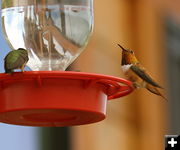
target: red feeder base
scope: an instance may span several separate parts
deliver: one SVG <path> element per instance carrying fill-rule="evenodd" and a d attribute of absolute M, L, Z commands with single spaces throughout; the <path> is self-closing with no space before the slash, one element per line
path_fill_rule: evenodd
<path fill-rule="evenodd" d="M 104 119 L 105 117 L 107 99 L 112 99 L 124 96 L 128 94 L 133 91 L 132 83 L 126 80 L 120 78 L 109 76 L 97 74 L 93 74 L 80 72 L 62 71 L 40 71 L 36 72 L 32 71 L 28 71 L 30 72 L 7 74 L 0 74 L 0 122 L 19 125 L 36 126 L 68 126 L 86 124 L 100 121 Z"/>

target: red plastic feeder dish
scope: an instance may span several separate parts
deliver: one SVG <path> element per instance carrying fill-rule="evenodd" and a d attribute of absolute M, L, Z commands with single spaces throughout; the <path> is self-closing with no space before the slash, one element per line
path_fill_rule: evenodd
<path fill-rule="evenodd" d="M 102 120 L 105 118 L 106 110 L 106 104 L 108 99 L 110 100 L 116 98 L 124 96 L 128 94 L 133 91 L 132 83 L 126 80 L 119 78 L 111 76 L 79 72 L 63 71 L 37 71 L 39 72 L 32 71 L 28 71 L 30 72 L 7 74 L 0 74 L 0 122 L 11 124 L 33 126 L 66 126 L 79 125 L 97 122 Z"/>

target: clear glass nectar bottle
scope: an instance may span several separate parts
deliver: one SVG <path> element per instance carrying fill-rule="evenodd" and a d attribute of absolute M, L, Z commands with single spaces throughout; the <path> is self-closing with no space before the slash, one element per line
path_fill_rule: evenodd
<path fill-rule="evenodd" d="M 5 37 L 9 44 L 13 51 L 14 50 L 20 48 L 24 48 L 28 50 L 29 56 L 29 61 L 27 65 L 34 71 L 59 70 L 65 70 L 79 55 L 84 49 L 92 32 L 93 28 L 93 0 L 2 0 L 2 25 Z"/>

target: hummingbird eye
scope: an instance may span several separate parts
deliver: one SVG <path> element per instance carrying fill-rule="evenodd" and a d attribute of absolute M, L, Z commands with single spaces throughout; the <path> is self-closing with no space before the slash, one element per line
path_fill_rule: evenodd
<path fill-rule="evenodd" d="M 131 49 L 130 52 L 132 55 L 134 53 Z"/>

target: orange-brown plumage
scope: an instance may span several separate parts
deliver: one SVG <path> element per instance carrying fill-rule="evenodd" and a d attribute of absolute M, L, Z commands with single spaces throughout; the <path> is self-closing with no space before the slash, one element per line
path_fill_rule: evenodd
<path fill-rule="evenodd" d="M 125 49 L 119 44 L 118 45 L 122 50 L 122 59 L 121 63 L 122 69 L 124 73 L 131 82 L 132 80 L 134 88 L 145 88 L 150 91 L 150 92 L 160 96 L 166 99 L 159 91 L 158 89 L 161 88 L 162 90 L 162 87 L 155 81 L 141 64 L 136 57 L 134 53 L 134 51 Z"/>

